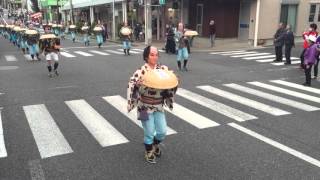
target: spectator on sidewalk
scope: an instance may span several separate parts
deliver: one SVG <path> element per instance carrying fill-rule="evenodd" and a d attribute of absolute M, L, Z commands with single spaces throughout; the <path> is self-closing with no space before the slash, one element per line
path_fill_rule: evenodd
<path fill-rule="evenodd" d="M 285 26 L 282 22 L 281 24 L 280 22 L 279 27 L 276 32 L 274 36 L 274 42 L 276 58 L 274 61 L 275 62 L 281 62 L 283 57 L 283 51 L 282 53 L 283 49 L 285 36 L 286 30 L 285 31 Z"/>
<path fill-rule="evenodd" d="M 210 20 L 209 27 L 209 32 L 210 38 L 211 48 L 215 46 L 216 29 L 216 26 L 214 20 Z"/>
<path fill-rule="evenodd" d="M 107 23 L 108 22 L 104 21 L 103 28 L 104 29 L 103 36 L 103 42 L 106 42 L 106 39 L 108 39 L 108 28 Z"/>
<path fill-rule="evenodd" d="M 292 64 L 291 63 L 291 53 L 292 47 L 295 47 L 295 44 L 294 35 L 291 29 L 291 26 L 289 25 L 287 25 L 287 30 L 285 34 L 285 52 L 286 62 L 283 64 L 288 65 Z"/>
<path fill-rule="evenodd" d="M 306 48 L 304 55 L 304 66 L 306 79 L 305 83 L 302 84 L 306 86 L 311 86 L 311 73 L 312 67 L 316 62 L 316 56 L 318 55 L 317 44 L 315 43 L 317 38 L 315 37 L 317 36 L 310 35 L 308 38 L 308 48 Z"/>
<path fill-rule="evenodd" d="M 308 37 L 311 35 L 312 35 L 316 37 L 318 36 L 318 32 L 316 31 L 317 27 L 318 26 L 314 23 L 312 23 L 311 25 L 310 23 L 309 29 L 303 33 L 303 36 L 302 34 L 304 41 L 303 46 L 303 50 L 300 56 L 301 62 L 300 66 L 303 70 L 304 62 L 304 54 L 309 45 L 308 41 Z"/>

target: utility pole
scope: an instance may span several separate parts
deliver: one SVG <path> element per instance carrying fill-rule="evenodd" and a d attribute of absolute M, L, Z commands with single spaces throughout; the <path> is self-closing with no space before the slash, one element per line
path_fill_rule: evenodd
<path fill-rule="evenodd" d="M 116 36 L 115 28 L 116 30 L 115 25 L 115 0 L 113 0 L 112 7 L 113 11 L 113 15 L 112 28 L 112 39 L 115 40 L 115 34 Z"/>
<path fill-rule="evenodd" d="M 151 24 L 152 26 L 151 10 L 151 0 L 145 0 L 145 45 L 150 45 L 152 42 L 152 32 L 151 28 L 152 30 Z"/>
<path fill-rule="evenodd" d="M 70 16 L 71 24 L 74 24 L 73 9 L 72 0 L 70 0 Z"/>

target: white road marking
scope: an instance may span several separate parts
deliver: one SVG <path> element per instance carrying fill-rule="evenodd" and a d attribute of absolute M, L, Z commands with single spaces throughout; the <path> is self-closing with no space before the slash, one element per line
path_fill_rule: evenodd
<path fill-rule="evenodd" d="M 239 55 L 250 54 L 254 54 L 258 52 L 250 51 L 249 52 L 247 51 L 245 52 L 237 52 L 231 53 L 219 54 L 225 56 Z"/>
<path fill-rule="evenodd" d="M 38 105 L 22 106 L 34 137 L 40 153 L 41 158 L 46 158 L 54 156 L 61 155 L 74 152 L 73 151 L 66 139 L 64 137 L 59 128 L 43 103 Z"/>
<path fill-rule="evenodd" d="M 103 147 L 120 144 L 129 142 L 126 137 L 125 137 L 119 132 L 104 118 L 96 111 L 84 100 L 80 99 L 82 100 L 77 100 L 67 101 L 65 102 L 67 105 L 73 112 L 82 123 L 95 138 L 99 143 L 102 147 Z"/>
<path fill-rule="evenodd" d="M 122 53 L 118 51 L 112 50 L 104 50 L 104 51 L 115 54 L 120 54 L 118 55 L 122 54 L 123 56 L 124 52 Z"/>
<path fill-rule="evenodd" d="M 158 50 L 158 51 L 163 53 L 164 51 L 165 53 L 165 50 L 159 49 Z"/>
<path fill-rule="evenodd" d="M 253 57 L 241 58 L 247 60 L 252 60 L 259 59 L 272 58 L 276 56 L 274 55 L 268 55 L 264 56 L 261 56 Z"/>
<path fill-rule="evenodd" d="M 0 108 L 0 158 L 8 157 L 7 156 L 7 152 L 6 150 L 4 136 L 3 131 L 2 118 L 1 113 L 3 108 L 1 106 Z"/>
<path fill-rule="evenodd" d="M 280 143 L 275 141 L 271 139 L 261 135 L 251 130 L 239 125 L 235 123 L 229 123 L 228 125 L 246 134 L 251 136 L 268 144 L 279 149 L 292 155 L 309 163 L 314 165 L 318 167 L 320 167 L 320 161 L 309 156 L 293 149 Z"/>
<path fill-rule="evenodd" d="M 77 57 L 69 53 L 65 52 L 60 52 L 61 55 L 69 58 L 75 57 Z"/>
<path fill-rule="evenodd" d="M 75 51 L 73 52 L 87 57 L 89 56 L 93 56 L 94 55 L 81 51 Z"/>
<path fill-rule="evenodd" d="M 99 51 L 94 50 L 90 50 L 90 52 L 101 55 L 109 55 L 111 54 L 107 53 Z"/>
<path fill-rule="evenodd" d="M 129 52 L 133 54 L 140 54 L 142 52 L 138 52 L 136 51 L 130 50 Z M 117 49 L 118 51 L 123 52 L 123 49 Z"/>
<path fill-rule="evenodd" d="M 254 53 L 252 54 L 240 55 L 232 56 L 230 56 L 234 58 L 245 57 L 250 57 L 255 56 L 268 55 L 272 53 Z"/>
<path fill-rule="evenodd" d="M 272 62 L 276 59 L 274 58 L 270 59 L 269 59 L 255 60 L 258 62 Z M 295 62 L 292 60 L 297 60 L 300 58 L 295 57 L 291 57 L 292 62 Z M 285 58 L 281 59 L 285 61 L 287 59 Z"/>
<path fill-rule="evenodd" d="M 27 54 L 24 55 L 24 56 L 28 61 L 32 61 L 31 55 Z"/>
<path fill-rule="evenodd" d="M 268 84 L 262 83 L 255 81 L 253 82 L 246 82 L 249 84 L 253 85 L 267 89 L 278 92 L 284 94 L 285 94 L 296 97 L 307 100 L 315 102 L 320 103 L 320 98 L 313 96 L 302 93 L 297 92 L 274 86 Z"/>
<path fill-rule="evenodd" d="M 119 111 L 128 118 L 134 123 L 140 127 L 141 128 L 143 128 L 140 120 L 137 120 L 137 114 L 136 110 L 132 110 L 129 114 L 127 111 L 127 101 L 123 98 L 120 96 L 105 96 L 107 97 L 103 97 L 103 99 Z M 169 127 L 167 127 L 167 134 L 169 135 L 178 133 L 176 131 Z"/>
<path fill-rule="evenodd" d="M 320 89 L 309 87 L 304 86 L 299 84 L 293 83 L 287 81 L 279 80 L 270 80 L 270 82 L 283 85 L 286 86 L 298 89 L 310 92 L 318 94 L 320 94 Z"/>
<path fill-rule="evenodd" d="M 239 85 L 237 84 L 232 83 L 230 84 L 224 84 L 224 86 L 226 86 L 230 88 L 253 95 L 276 102 L 282 104 L 286 105 L 299 109 L 306 111 L 313 111 L 320 110 L 320 108 L 306 104 L 296 101 L 285 98 L 271 94 L 267 93 L 257 90 Z"/>
<path fill-rule="evenodd" d="M 284 62 L 274 62 L 276 63 L 271 63 L 272 65 L 279 66 L 284 65 Z M 299 64 L 302 62 L 298 61 L 291 61 L 291 64 Z"/>
<path fill-rule="evenodd" d="M 13 55 L 6 55 L 4 56 L 6 60 L 6 61 L 10 62 L 17 61 L 16 57 Z"/>
<path fill-rule="evenodd" d="M 242 52 L 246 52 L 242 50 L 237 50 L 239 51 L 224 51 L 216 52 L 208 53 L 213 55 L 218 54 L 224 54 L 233 53 Z"/>
<path fill-rule="evenodd" d="M 180 88 L 179 88 L 177 92 L 177 95 L 181 96 L 189 100 L 199 104 L 216 112 L 226 116 L 240 122 L 249 120 L 258 119 L 257 117 L 246 113 L 239 110 L 235 109 L 231 107 L 218 102 L 207 98 L 187 90 Z"/>
<path fill-rule="evenodd" d="M 201 89 L 208 92 L 222 97 L 230 100 L 247 106 L 264 112 L 275 116 L 279 116 L 284 115 L 291 114 L 291 113 L 265 104 L 249 99 L 232 93 L 225 91 L 219 89 L 211 86 L 197 86 L 197 88 Z"/>
<path fill-rule="evenodd" d="M 0 70 L 12 70 L 17 69 L 20 67 L 18 66 L 0 66 Z"/>
<path fill-rule="evenodd" d="M 144 50 L 140 49 L 131 49 L 133 50 L 141 52 L 145 51 Z"/>

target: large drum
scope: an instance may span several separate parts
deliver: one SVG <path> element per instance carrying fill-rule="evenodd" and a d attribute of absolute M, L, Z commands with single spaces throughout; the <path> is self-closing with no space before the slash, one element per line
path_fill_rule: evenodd
<path fill-rule="evenodd" d="M 98 26 L 94 27 L 93 31 L 97 32 L 101 32 L 102 31 L 102 27 Z"/>
<path fill-rule="evenodd" d="M 30 35 L 37 35 L 38 33 L 38 31 L 34 30 L 27 30 L 26 29 L 25 34 Z"/>
<path fill-rule="evenodd" d="M 83 31 L 88 31 L 89 30 L 89 26 L 84 26 L 80 29 Z"/>
<path fill-rule="evenodd" d="M 69 28 L 70 31 L 75 31 L 76 27 L 75 25 L 70 25 Z"/>
<path fill-rule="evenodd" d="M 51 44 L 49 46 L 55 49 L 59 50 L 60 48 L 60 41 L 59 37 L 55 36 L 57 35 L 51 34 L 43 34 L 45 35 L 41 35 L 40 38 L 40 45 L 42 50 L 42 48 L 44 43 L 47 43 Z"/>
<path fill-rule="evenodd" d="M 120 32 L 121 34 L 126 36 L 131 34 L 132 32 L 132 30 L 128 27 L 122 27 L 120 30 Z"/>
<path fill-rule="evenodd" d="M 185 36 L 197 36 L 198 34 L 198 32 L 196 31 L 189 30 L 185 32 L 184 35 Z"/>
<path fill-rule="evenodd" d="M 172 71 L 161 69 L 153 69 L 155 70 L 150 70 L 145 73 L 142 77 L 142 83 L 144 86 L 156 89 L 164 90 L 166 89 L 170 89 L 174 88 L 178 86 L 178 80 L 176 76 Z"/>

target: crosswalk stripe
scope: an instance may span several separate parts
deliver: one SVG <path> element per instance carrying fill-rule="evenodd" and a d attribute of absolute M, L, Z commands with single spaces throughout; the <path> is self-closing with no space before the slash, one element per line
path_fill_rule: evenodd
<path fill-rule="evenodd" d="M 89 56 L 93 56 L 94 55 L 81 51 L 75 51 L 73 52 L 87 57 Z"/>
<path fill-rule="evenodd" d="M 129 52 L 133 54 L 140 54 L 142 52 L 133 51 L 135 50 L 130 50 Z M 118 51 L 123 52 L 123 49 L 117 49 Z"/>
<path fill-rule="evenodd" d="M 163 53 L 164 52 L 166 51 L 162 49 L 158 49 L 158 51 Z"/>
<path fill-rule="evenodd" d="M 251 57 L 243 58 L 241 59 L 249 60 L 262 59 L 275 57 L 275 55 L 267 55 L 265 56 L 261 56 Z"/>
<path fill-rule="evenodd" d="M 7 157 L 7 153 L 5 145 L 3 130 L 2 123 L 2 119 L 1 115 L 2 107 L 0 107 L 0 158 L 2 158 Z"/>
<path fill-rule="evenodd" d="M 243 92 L 260 97 L 268 100 L 276 102 L 282 104 L 286 105 L 299 109 L 306 111 L 315 111 L 320 110 L 320 108 L 306 104 L 302 103 L 292 100 L 278 96 L 271 94 L 267 93 L 257 90 L 243 86 L 236 84 L 232 83 L 230 84 L 224 84 L 224 86 Z"/>
<path fill-rule="evenodd" d="M 251 130 L 239 125 L 235 123 L 229 123 L 228 125 L 242 132 L 251 136 L 268 144 L 279 149 L 292 155 L 309 163 L 314 165 L 318 167 L 320 167 L 320 161 L 309 156 L 293 149 L 289 147 L 275 141 L 271 139 L 261 135 Z"/>
<path fill-rule="evenodd" d="M 44 104 L 38 104 L 40 105 L 35 105 L 23 106 L 23 109 L 32 132 L 40 153 L 41 158 L 46 158 L 54 156 L 61 155 L 74 152 L 70 146 L 52 117 Z"/>
<path fill-rule="evenodd" d="M 16 57 L 13 55 L 6 55 L 4 56 L 6 60 L 6 61 L 10 62 L 15 61 L 17 61 Z"/>
<path fill-rule="evenodd" d="M 253 82 L 246 82 L 249 84 L 257 86 L 263 88 L 278 92 L 284 94 L 285 94 L 296 97 L 307 100 L 314 102 L 320 103 L 320 98 L 313 96 L 302 93 L 297 92 L 274 86 L 268 84 L 262 83 L 255 81 Z"/>
<path fill-rule="evenodd" d="M 257 56 L 264 55 L 268 55 L 272 53 L 254 53 L 252 54 L 240 55 L 232 56 L 230 56 L 234 58 L 245 57 Z"/>
<path fill-rule="evenodd" d="M 254 54 L 258 52 L 250 51 L 249 52 L 247 51 L 244 52 L 239 52 L 229 53 L 221 54 L 219 55 L 227 56 L 238 55 L 242 55 L 247 54 L 245 55 L 250 54 Z"/>
<path fill-rule="evenodd" d="M 242 50 L 237 50 L 239 51 L 226 51 L 214 52 L 208 53 L 213 55 L 218 54 L 226 54 L 231 53 L 242 52 L 246 52 Z"/>
<path fill-rule="evenodd" d="M 114 50 L 104 50 L 104 51 L 115 54 L 120 54 L 118 55 L 123 54 L 125 54 Z"/>
<path fill-rule="evenodd" d="M 291 113 L 265 104 L 249 99 L 232 93 L 225 91 L 219 89 L 211 86 L 197 86 L 197 88 L 201 89 L 208 92 L 236 102 L 250 107 L 270 114 L 276 116 L 286 115 Z"/>
<path fill-rule="evenodd" d="M 95 138 L 99 143 L 102 147 L 103 147 L 120 144 L 129 142 L 126 137 L 125 137 L 119 132 L 104 118 L 96 111 L 84 100 L 80 99 L 81 100 L 77 100 L 67 101 L 65 102 L 67 105 L 73 112 L 82 123 Z"/>
<path fill-rule="evenodd" d="M 24 56 L 28 61 L 32 61 L 31 55 L 27 54 L 24 55 Z"/>
<path fill-rule="evenodd" d="M 279 66 L 284 65 L 284 62 L 274 62 L 276 63 L 271 63 L 272 65 Z M 302 62 L 298 61 L 291 61 L 291 64 L 299 64 Z"/>
<path fill-rule="evenodd" d="M 128 113 L 126 108 L 127 106 L 127 101 L 123 98 L 120 96 L 105 96 L 107 97 L 103 97 L 103 99 L 119 111 L 124 115 L 130 119 L 130 120 L 141 128 L 142 128 L 142 124 L 140 120 L 137 120 L 137 113 L 134 111 L 130 111 L 132 112 Z M 169 127 L 167 127 L 167 134 L 169 135 L 178 133 L 176 131 Z"/>
<path fill-rule="evenodd" d="M 133 50 L 141 52 L 145 51 L 144 50 L 140 49 L 131 49 Z"/>
<path fill-rule="evenodd" d="M 109 55 L 111 54 L 107 53 L 99 51 L 94 50 L 90 50 L 90 52 L 101 55 Z"/>
<path fill-rule="evenodd" d="M 257 117 L 246 113 L 231 107 L 218 102 L 207 98 L 187 90 L 180 88 L 179 88 L 177 92 L 177 96 L 178 95 L 196 103 L 197 103 L 212 110 L 224 115 L 237 121 L 245 121 L 249 120 L 258 119 Z"/>
<path fill-rule="evenodd" d="M 62 52 L 60 52 L 61 55 L 69 58 L 75 57 L 77 57 L 69 53 L 65 52 L 60 51 Z"/>
<path fill-rule="evenodd" d="M 293 83 L 287 81 L 279 80 L 271 80 L 269 81 L 275 83 L 290 87 L 306 91 L 318 94 L 320 94 L 320 89 L 313 88 L 311 87 L 307 87 L 299 84 Z"/>
<path fill-rule="evenodd" d="M 258 62 L 272 62 L 276 59 L 274 58 L 270 59 L 269 59 L 255 60 Z M 298 60 L 300 59 L 296 57 L 291 57 L 291 60 Z M 282 60 L 286 61 L 284 60 L 286 60 L 285 56 Z M 291 61 L 293 62 L 295 61 Z"/>

